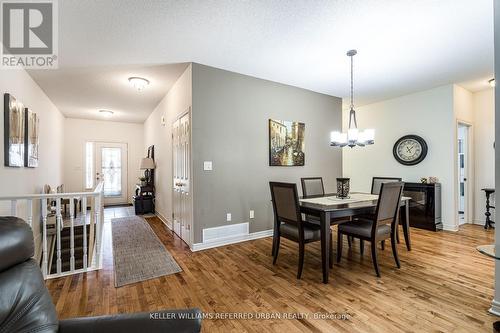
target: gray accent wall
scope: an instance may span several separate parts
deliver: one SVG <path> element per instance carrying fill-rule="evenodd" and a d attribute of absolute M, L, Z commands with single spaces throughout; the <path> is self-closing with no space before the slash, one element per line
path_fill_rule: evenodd
<path fill-rule="evenodd" d="M 193 63 L 192 68 L 192 169 L 193 181 L 192 186 L 194 214 L 194 243 L 202 243 L 202 229 L 238 223 L 249 222 L 251 233 L 272 229 L 273 219 L 270 197 L 269 181 L 296 182 L 300 192 L 300 177 L 323 176 L 326 191 L 334 191 L 336 178 L 342 176 L 342 156 L 340 148 L 329 147 L 329 139 L 331 130 L 340 130 L 342 126 L 342 100 L 338 98 L 290 86 Z M 283 120 L 299 121 L 305 123 L 305 167 L 269 167 L 268 120 L 269 118 Z M 213 161 L 213 171 L 203 171 L 203 161 Z M 255 210 L 255 219 L 249 219 L 249 210 Z M 232 222 L 226 222 L 226 213 L 232 213 Z"/>

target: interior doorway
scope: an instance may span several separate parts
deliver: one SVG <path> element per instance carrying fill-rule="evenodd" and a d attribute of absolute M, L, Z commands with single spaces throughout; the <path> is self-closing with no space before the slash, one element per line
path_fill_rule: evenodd
<path fill-rule="evenodd" d="M 457 150 L 458 154 L 457 159 L 457 174 L 458 196 L 457 204 L 458 212 L 458 224 L 461 225 L 466 223 L 470 223 L 471 211 L 470 180 L 470 176 L 471 135 L 470 137 L 471 129 L 471 125 L 463 122 L 458 122 L 457 129 Z"/>

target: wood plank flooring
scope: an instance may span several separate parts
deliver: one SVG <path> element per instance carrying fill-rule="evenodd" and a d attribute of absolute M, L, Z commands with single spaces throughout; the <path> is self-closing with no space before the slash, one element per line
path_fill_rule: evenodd
<path fill-rule="evenodd" d="M 491 332 L 492 323 L 500 319 L 487 313 L 493 296 L 494 264 L 492 260 L 475 251 L 476 245 L 492 243 L 494 232 L 475 225 L 465 225 L 457 232 L 430 232 L 412 228 L 413 251 L 407 252 L 403 243 L 398 246 L 402 268 L 396 269 L 389 246 L 378 252 L 382 277 L 376 278 L 367 246 L 361 259 L 358 240 L 349 252 L 345 243 L 342 261 L 331 270 L 329 285 L 321 284 L 321 268 L 319 244 L 307 244 L 302 280 L 295 279 L 298 259 L 297 244 L 283 239 L 277 265 L 272 266 L 271 249 L 271 237 L 194 253 L 157 218 L 148 218 L 151 226 L 182 268 L 184 272 L 118 288 L 114 287 L 110 232 L 110 222 L 106 223 L 104 270 L 50 280 L 47 284 L 61 318 L 156 310 L 174 308 L 198 307 L 207 313 L 250 313 L 254 316 L 263 315 L 274 316 L 288 314 L 295 317 L 291 319 L 204 319 L 202 332 L 442 332 Z M 329 313 L 344 314 L 347 318 L 315 319 L 314 313 Z M 106 211 L 107 220 L 114 216 L 130 215 L 130 210 L 115 209 Z"/>

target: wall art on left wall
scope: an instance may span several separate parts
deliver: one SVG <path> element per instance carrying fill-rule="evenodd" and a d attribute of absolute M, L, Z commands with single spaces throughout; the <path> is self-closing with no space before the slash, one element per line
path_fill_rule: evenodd
<path fill-rule="evenodd" d="M 4 160 L 5 166 L 12 167 L 21 167 L 24 165 L 25 131 L 25 127 L 24 120 L 25 112 L 23 104 L 17 101 L 15 97 L 5 92 L 4 97 Z"/>
<path fill-rule="evenodd" d="M 39 153 L 39 119 L 38 114 L 27 108 L 25 108 L 25 141 L 24 166 L 33 168 L 38 167 Z"/>

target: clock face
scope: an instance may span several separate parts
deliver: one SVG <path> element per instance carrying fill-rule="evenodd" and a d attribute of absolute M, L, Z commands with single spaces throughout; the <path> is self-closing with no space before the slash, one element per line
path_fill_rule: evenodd
<path fill-rule="evenodd" d="M 394 146 L 393 151 L 394 156 L 399 163 L 406 165 L 414 165 L 420 163 L 425 157 L 427 153 L 427 145 L 425 141 L 421 137 L 414 135 L 408 135 L 399 139 Z"/>

